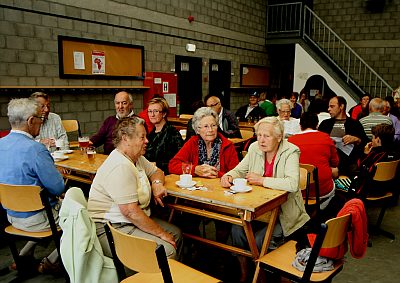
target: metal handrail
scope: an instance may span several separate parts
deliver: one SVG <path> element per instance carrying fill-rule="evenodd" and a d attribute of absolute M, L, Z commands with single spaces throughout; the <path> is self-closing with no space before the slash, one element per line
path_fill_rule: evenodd
<path fill-rule="evenodd" d="M 374 70 L 311 9 L 305 5 L 303 9 L 301 2 L 294 2 L 285 4 L 269 5 L 267 9 L 267 37 L 277 37 L 277 35 L 284 35 L 289 33 L 298 35 L 318 49 L 344 76 L 347 83 L 352 85 L 358 89 L 362 94 L 368 93 L 373 97 L 378 97 L 383 98 L 388 95 L 391 95 L 393 88 Z M 296 16 L 299 10 L 303 11 L 303 17 Z M 292 21 L 292 17 L 301 21 Z M 273 21 L 282 21 L 279 23 L 273 23 Z"/>

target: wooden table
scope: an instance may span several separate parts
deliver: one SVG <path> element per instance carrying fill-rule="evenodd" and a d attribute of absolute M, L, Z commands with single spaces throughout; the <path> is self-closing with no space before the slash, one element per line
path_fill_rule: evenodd
<path fill-rule="evenodd" d="M 169 122 L 175 127 L 179 130 L 180 129 L 186 129 L 189 120 L 187 119 L 182 119 L 178 117 L 167 117 L 168 122 Z"/>
<path fill-rule="evenodd" d="M 184 236 L 204 243 L 219 248 L 242 255 L 250 257 L 255 260 L 266 253 L 278 215 L 280 205 L 287 200 L 287 192 L 265 188 L 260 186 L 252 186 L 252 191 L 247 193 L 229 194 L 225 194 L 226 188 L 221 187 L 220 183 L 220 179 L 210 179 L 195 177 L 193 181 L 201 181 L 207 191 L 198 190 L 192 191 L 178 187 L 175 182 L 180 179 L 178 175 L 168 175 L 165 179 L 165 185 L 169 195 L 175 197 L 175 202 L 168 204 L 171 208 L 170 222 L 172 220 L 174 211 L 176 210 L 226 222 L 243 227 L 249 244 L 250 250 L 243 249 L 193 235 L 184 233 Z M 256 219 L 260 220 L 270 212 L 269 222 L 261 251 L 258 251 L 253 231 L 251 225 L 251 221 Z M 257 281 L 259 270 L 259 264 L 257 263 L 256 271 L 253 282 Z M 192 202 L 185 202 L 181 200 L 188 200 Z M 189 203 L 197 204 L 194 206 Z"/>
<path fill-rule="evenodd" d="M 96 154 L 95 161 L 93 164 L 89 164 L 86 154 L 82 154 L 80 150 L 74 150 L 72 154 L 67 154 L 68 159 L 60 161 L 56 161 L 55 164 L 58 168 L 62 168 L 64 172 L 63 176 L 65 180 L 65 184 L 67 184 L 68 180 L 73 180 L 88 184 L 91 184 L 95 175 L 97 170 L 108 156 L 103 154 Z"/>
<path fill-rule="evenodd" d="M 254 131 L 254 127 L 255 123 L 251 122 L 250 123 L 248 122 L 239 122 L 239 127 L 240 129 Z"/>

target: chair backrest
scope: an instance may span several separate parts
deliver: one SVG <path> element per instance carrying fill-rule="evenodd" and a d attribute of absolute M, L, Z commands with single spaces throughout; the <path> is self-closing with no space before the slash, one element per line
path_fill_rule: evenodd
<path fill-rule="evenodd" d="M 395 178 L 396 176 L 397 168 L 400 160 L 393 160 L 395 161 L 383 162 L 379 162 L 375 164 L 376 168 L 376 170 L 373 179 L 375 181 L 389 181 Z"/>
<path fill-rule="evenodd" d="M 193 115 L 189 114 L 180 114 L 179 119 L 189 120 L 192 119 Z"/>
<path fill-rule="evenodd" d="M 41 188 L 40 186 L 28 185 L 18 185 L 0 184 L 0 201 L 4 207 L 11 210 L 19 212 L 27 212 L 41 210 L 45 207 L 44 206 L 40 194 Z"/>
<path fill-rule="evenodd" d="M 307 190 L 309 188 L 310 178 L 310 174 L 307 170 L 307 169 L 300 167 L 300 172 L 299 187 L 301 191 Z M 306 193 L 307 195 L 307 192 Z"/>
<path fill-rule="evenodd" d="M 325 223 L 321 224 L 320 230 L 315 241 L 310 255 L 302 278 L 302 282 L 309 282 L 312 273 L 321 248 L 334 248 L 339 246 L 345 241 L 350 223 L 351 218 L 351 214 L 346 214 L 346 215 L 330 219 Z"/>
<path fill-rule="evenodd" d="M 127 267 L 138 272 L 149 273 L 162 273 L 165 282 L 172 282 L 172 279 L 167 260 L 164 247 L 162 245 L 158 245 L 155 241 L 134 236 L 121 232 L 116 229 L 108 222 L 105 227 L 110 246 L 115 261 L 115 256 Z M 118 270 L 118 263 L 115 263 L 116 266 Z M 112 236 L 110 238 L 110 232 Z"/>
<path fill-rule="evenodd" d="M 67 133 L 72 132 L 73 132 L 77 131 L 79 136 L 81 136 L 80 126 L 78 120 L 62 120 L 62 122 L 63 126 Z"/>
<path fill-rule="evenodd" d="M 315 199 L 317 207 L 317 211 L 319 214 L 320 207 L 319 209 L 320 203 L 319 184 L 318 173 L 318 169 L 315 165 L 301 163 L 300 165 L 300 169 L 305 169 L 309 173 L 307 186 L 308 186 L 306 193 L 306 200 L 308 205 L 308 202 L 310 193 L 310 189 L 313 188 L 314 190 Z M 300 175 L 301 177 L 301 173 L 300 171 Z"/>
<path fill-rule="evenodd" d="M 240 132 L 243 139 L 249 139 L 253 137 L 254 136 L 254 132 L 252 131 L 240 129 Z"/>

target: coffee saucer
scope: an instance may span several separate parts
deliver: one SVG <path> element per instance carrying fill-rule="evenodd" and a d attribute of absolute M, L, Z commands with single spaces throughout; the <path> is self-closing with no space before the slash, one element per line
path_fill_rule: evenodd
<path fill-rule="evenodd" d="M 69 154 L 73 153 L 73 150 L 60 150 L 65 154 Z"/>
<path fill-rule="evenodd" d="M 65 155 L 62 157 L 56 157 L 55 158 L 54 153 L 51 153 L 52 158 L 53 156 L 54 161 L 59 162 L 57 161 L 62 161 L 68 159 L 69 159 L 69 157 Z"/>
<path fill-rule="evenodd" d="M 187 184 L 181 184 L 180 181 L 176 181 L 175 183 L 177 183 L 175 184 L 182 188 L 188 188 L 193 187 L 196 183 L 196 181 L 192 181 L 191 183 Z"/>
<path fill-rule="evenodd" d="M 236 186 L 231 186 L 230 189 L 231 190 L 237 193 L 248 192 L 252 190 L 252 187 L 248 186 L 243 187 L 239 188 L 234 187 Z"/>

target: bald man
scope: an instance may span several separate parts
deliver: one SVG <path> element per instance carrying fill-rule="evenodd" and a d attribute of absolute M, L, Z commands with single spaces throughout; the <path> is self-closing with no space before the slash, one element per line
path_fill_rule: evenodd
<path fill-rule="evenodd" d="M 205 102 L 206 106 L 211 108 L 218 114 L 219 118 L 219 127 L 222 131 L 223 135 L 229 138 L 241 138 L 240 128 L 239 127 L 238 122 L 234 114 L 228 110 L 223 107 L 220 100 L 217 96 L 211 95 L 205 96 Z"/>
<path fill-rule="evenodd" d="M 133 100 L 132 95 L 125 91 L 121 91 L 116 94 L 114 100 L 116 115 L 110 116 L 104 121 L 101 127 L 97 133 L 90 138 L 91 143 L 96 147 L 104 145 L 104 154 L 110 154 L 114 150 L 114 146 L 112 140 L 112 133 L 115 125 L 118 120 L 125 117 L 129 117 L 134 116 L 133 107 Z"/>

